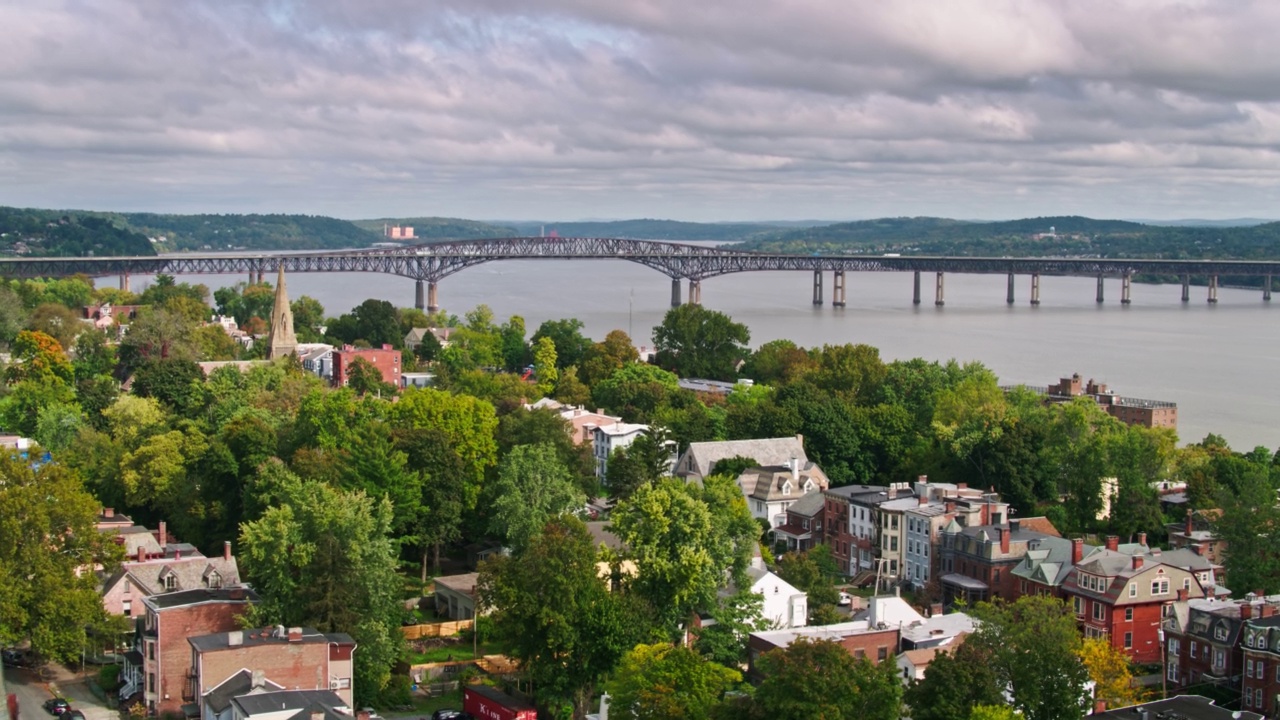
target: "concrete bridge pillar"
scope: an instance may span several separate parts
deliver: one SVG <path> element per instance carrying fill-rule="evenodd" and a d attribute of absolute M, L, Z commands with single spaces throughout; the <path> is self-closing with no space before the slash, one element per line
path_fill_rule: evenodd
<path fill-rule="evenodd" d="M 1126 273 L 1126 274 L 1122 276 L 1122 291 L 1121 304 L 1126 305 L 1131 304 L 1131 275 Z"/>
<path fill-rule="evenodd" d="M 935 300 L 935 305 L 940 307 L 945 305 L 944 294 L 944 272 L 937 272 L 936 275 Z"/>
<path fill-rule="evenodd" d="M 1266 275 L 1263 293 L 1263 300 L 1268 302 L 1271 300 L 1272 290 L 1272 275 Z"/>
<path fill-rule="evenodd" d="M 1096 302 L 1100 304 L 1104 303 L 1104 277 L 1100 273 L 1097 277 Z"/>
<path fill-rule="evenodd" d="M 833 307 L 846 307 L 846 280 L 845 271 L 839 270 L 833 272 Z"/>
<path fill-rule="evenodd" d="M 260 267 L 256 272 L 256 283 L 261 285 L 264 281 L 264 272 Z"/>
<path fill-rule="evenodd" d="M 1189 275 L 1182 275 L 1181 297 L 1181 301 L 1185 303 L 1189 302 Z"/>
<path fill-rule="evenodd" d="M 1007 292 L 1006 303 L 1012 305 L 1015 301 L 1015 273 L 1009 272 L 1007 278 Z"/>
<path fill-rule="evenodd" d="M 419 310 L 425 310 L 425 294 L 424 281 L 420 279 L 415 281 L 415 308 Z"/>
<path fill-rule="evenodd" d="M 914 279 L 913 304 L 918 306 L 921 302 L 921 275 L 920 271 L 914 271 Z"/>
<path fill-rule="evenodd" d="M 1211 275 L 1209 279 L 1208 296 L 1207 302 L 1211 303 L 1218 303 L 1218 275 Z"/>
<path fill-rule="evenodd" d="M 1031 276 L 1031 291 L 1030 304 L 1037 307 L 1040 303 L 1040 277 L 1039 273 L 1033 273 Z"/>
<path fill-rule="evenodd" d="M 688 302 L 695 305 L 701 305 L 700 290 L 700 280 L 696 279 L 689 279 Z"/>
<path fill-rule="evenodd" d="M 820 306 L 824 304 L 823 291 L 823 278 L 821 270 L 815 270 L 813 278 L 813 305 Z"/>
<path fill-rule="evenodd" d="M 681 278 L 672 278 L 671 301 L 671 307 L 679 307 L 682 303 L 682 297 Z"/>
<path fill-rule="evenodd" d="M 437 282 L 433 280 L 428 282 L 427 293 L 427 312 L 434 313 L 439 311 Z"/>
<path fill-rule="evenodd" d="M 119 289 L 126 292 L 130 292 L 130 276 L 128 272 L 122 272 L 119 277 Z M 1268 279 L 1268 286 L 1269 284 L 1269 277 Z"/>

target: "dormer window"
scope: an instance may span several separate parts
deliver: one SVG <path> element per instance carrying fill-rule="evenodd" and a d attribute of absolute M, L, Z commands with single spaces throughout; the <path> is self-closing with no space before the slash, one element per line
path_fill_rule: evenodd
<path fill-rule="evenodd" d="M 1214 636 L 1216 640 L 1225 640 L 1227 637 L 1227 629 L 1223 626 L 1219 626 L 1215 628 Z"/>
<path fill-rule="evenodd" d="M 206 579 L 206 584 L 208 588 L 217 589 L 221 587 L 221 578 L 219 573 L 213 570 Z"/>
<path fill-rule="evenodd" d="M 170 574 L 163 578 L 164 587 L 166 591 L 177 590 L 177 582 L 176 575 Z"/>
<path fill-rule="evenodd" d="M 784 483 L 782 487 L 782 491 L 784 495 L 791 495 L 791 484 L 789 481 Z"/>

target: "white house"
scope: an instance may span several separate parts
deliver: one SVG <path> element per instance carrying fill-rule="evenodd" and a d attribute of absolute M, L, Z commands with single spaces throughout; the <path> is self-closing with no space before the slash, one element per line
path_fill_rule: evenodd
<path fill-rule="evenodd" d="M 738 481 L 753 517 L 768 520 L 772 529 L 786 524 L 786 511 L 793 504 L 807 494 L 821 492 L 829 487 L 829 482 L 824 472 L 814 463 L 793 458 L 782 465 L 749 468 L 739 476 Z"/>
<path fill-rule="evenodd" d="M 606 474 L 609 457 L 617 449 L 630 446 L 638 436 L 649 430 L 649 425 L 620 422 L 593 428 L 593 446 L 597 477 L 604 478 Z"/>
<path fill-rule="evenodd" d="M 763 617 L 776 629 L 805 627 L 807 623 L 807 594 L 791 585 L 770 571 L 755 567 L 749 567 L 746 572 L 751 581 L 750 591 L 763 596 Z"/>

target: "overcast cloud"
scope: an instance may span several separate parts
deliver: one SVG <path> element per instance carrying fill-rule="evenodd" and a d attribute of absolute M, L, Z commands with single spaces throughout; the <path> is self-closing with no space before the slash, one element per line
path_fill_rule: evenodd
<path fill-rule="evenodd" d="M 1274 0 L 936 0 L 278 0 L 0 0 L 0 204 L 178 212 L 305 212 L 350 217 L 433 215 L 495 219 L 663 217 L 694 220 L 845 219 L 898 215 L 998 218 L 1051 214 L 1154 218 L 1280 216 L 1280 53 L 1274 50 L 1280 7 Z"/>

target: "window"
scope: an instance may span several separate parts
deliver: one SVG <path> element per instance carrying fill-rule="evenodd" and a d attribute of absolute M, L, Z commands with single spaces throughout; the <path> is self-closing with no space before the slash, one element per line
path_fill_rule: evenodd
<path fill-rule="evenodd" d="M 1254 662 L 1251 658 L 1246 661 L 1246 678 L 1254 678 Z"/>
<path fill-rule="evenodd" d="M 1177 638 L 1170 638 L 1168 641 L 1168 653 L 1172 655 L 1178 655 L 1180 648 L 1180 640 Z"/>
<path fill-rule="evenodd" d="M 879 662 L 884 662 L 887 658 L 887 648 L 883 646 L 878 648 L 877 657 Z"/>
<path fill-rule="evenodd" d="M 1227 631 L 1226 626 L 1221 626 L 1216 627 L 1214 632 L 1214 636 L 1216 640 L 1225 640 L 1227 636 Z"/>
<path fill-rule="evenodd" d="M 1130 623 L 1133 619 L 1133 608 L 1130 607 L 1125 609 L 1125 621 Z"/>
<path fill-rule="evenodd" d="M 1191 586 L 1191 580 L 1188 576 L 1188 578 L 1184 578 L 1183 583 L 1183 589 L 1189 590 Z"/>
<path fill-rule="evenodd" d="M 1124 635 L 1124 643 L 1123 647 L 1130 650 L 1133 646 L 1133 632 L 1125 632 Z"/>
<path fill-rule="evenodd" d="M 147 642 L 147 659 L 151 660 L 155 660 L 155 642 Z"/>
<path fill-rule="evenodd" d="M 1193 640 L 1190 644 L 1190 656 L 1195 659 L 1197 652 L 1197 642 Z"/>
<path fill-rule="evenodd" d="M 154 673 L 148 673 L 148 692 L 152 693 L 156 693 L 156 677 Z"/>
<path fill-rule="evenodd" d="M 1128 587 L 1128 597 L 1133 598 L 1137 596 L 1137 587 L 1136 583 L 1130 583 Z"/>
<path fill-rule="evenodd" d="M 1220 669 L 1225 667 L 1225 654 L 1223 650 L 1217 650 L 1214 655 L 1213 666 Z"/>
<path fill-rule="evenodd" d="M 993 582 L 997 583 L 1000 582 L 1001 576 L 1001 572 L 998 568 L 994 571 Z"/>
<path fill-rule="evenodd" d="M 862 649 L 856 649 L 854 652 L 855 659 L 865 659 L 865 651 Z"/>
<path fill-rule="evenodd" d="M 124 600 L 122 603 L 122 613 L 126 616 L 131 616 L 131 600 Z"/>
<path fill-rule="evenodd" d="M 1256 660 L 1256 676 L 1260 679 L 1264 679 L 1265 668 L 1265 664 L 1263 660 Z"/>
<path fill-rule="evenodd" d="M 164 584 L 165 590 L 171 591 L 177 589 L 177 580 L 176 575 L 170 574 L 164 578 Z"/>
<path fill-rule="evenodd" d="M 1105 613 L 1104 606 L 1101 602 L 1094 601 L 1092 604 L 1092 616 L 1094 620 L 1102 621 L 1105 620 Z"/>
<path fill-rule="evenodd" d="M 1169 593 L 1170 584 L 1168 578 L 1161 578 L 1151 582 L 1151 595 L 1164 595 Z"/>
<path fill-rule="evenodd" d="M 1083 616 L 1084 613 L 1083 608 L 1083 602 L 1081 597 L 1077 596 L 1073 596 L 1073 606 L 1076 616 Z"/>
<path fill-rule="evenodd" d="M 1167 670 L 1167 679 L 1174 682 L 1177 682 L 1179 678 L 1178 673 L 1178 667 L 1176 663 L 1169 663 Z"/>
<path fill-rule="evenodd" d="M 1280 665 L 1279 663 L 1276 667 L 1275 674 L 1275 682 L 1280 683 Z"/>

